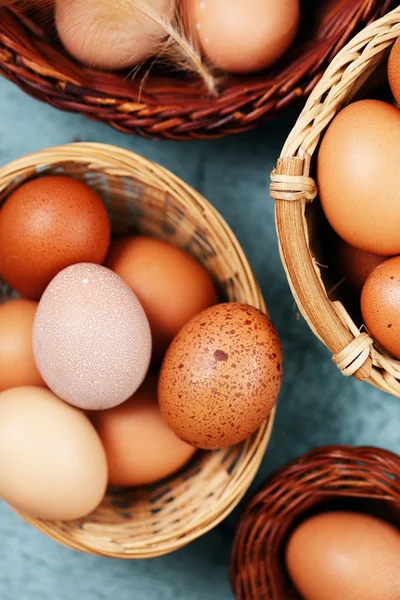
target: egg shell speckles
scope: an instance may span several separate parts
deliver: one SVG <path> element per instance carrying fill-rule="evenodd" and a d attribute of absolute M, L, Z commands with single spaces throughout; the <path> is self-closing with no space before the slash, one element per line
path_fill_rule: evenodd
<path fill-rule="evenodd" d="M 395 257 L 383 263 L 374 269 L 368 278 L 364 286 L 361 297 L 361 309 L 364 322 L 370 333 L 388 352 L 392 353 L 395 357 L 400 359 L 400 257 Z"/>
<path fill-rule="evenodd" d="M 46 289 L 39 304 L 34 322 L 33 339 L 34 356 L 41 375 L 50 389 L 58 396 L 71 404 L 87 410 L 101 410 L 118 405 L 131 396 L 142 383 L 149 367 L 151 352 L 151 337 L 149 323 L 142 307 L 135 295 L 119 276 L 106 268 L 95 264 L 81 263 L 67 268 L 57 275 Z"/>
<path fill-rule="evenodd" d="M 237 303 L 224 303 L 207 309 L 195 317 L 181 330 L 172 343 L 164 359 L 159 380 L 158 395 L 161 411 L 169 426 L 180 438 L 196 447 L 210 450 L 229 446 L 238 443 L 257 430 L 274 407 L 280 388 L 282 376 L 282 354 L 278 335 L 269 320 L 255 308 Z"/>

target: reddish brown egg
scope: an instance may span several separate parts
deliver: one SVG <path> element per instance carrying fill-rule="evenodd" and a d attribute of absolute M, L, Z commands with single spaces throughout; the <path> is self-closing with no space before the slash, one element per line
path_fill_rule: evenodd
<path fill-rule="evenodd" d="M 340 274 L 345 278 L 347 284 L 355 293 L 360 294 L 366 280 L 370 274 L 378 265 L 387 260 L 390 257 L 381 256 L 364 251 L 350 245 L 338 236 L 335 241 L 334 246 L 334 258 L 337 262 Z"/>
<path fill-rule="evenodd" d="M 210 275 L 195 259 L 185 252 L 161 240 L 142 236 L 119 239 L 112 243 L 106 265 L 119 275 L 130 287 L 137 296 L 145 311 L 150 323 L 153 342 L 153 358 L 161 359 L 169 344 L 182 327 L 196 314 L 217 302 L 217 295 Z"/>
<path fill-rule="evenodd" d="M 23 185 L 10 195 L 0 210 L 0 274 L 5 281 L 22 295 L 32 298 L 39 298 L 48 284 L 59 271 L 72 264 L 83 262 L 102 263 L 108 250 L 110 238 L 110 224 L 106 210 L 99 196 L 85 184 L 66 176 L 49 176 L 35 179 Z"/>
<path fill-rule="evenodd" d="M 276 402 L 282 378 L 282 355 L 278 335 L 269 320 L 255 308 L 237 303 L 225 303 L 207 309 L 192 319 L 180 332 L 170 346 L 162 364 L 158 390 L 160 407 L 167 424 L 183 440 L 199 448 L 208 449 L 222 448 L 238 443 L 257 430 L 270 413 Z"/>
<path fill-rule="evenodd" d="M 364 322 L 370 333 L 385 349 L 396 357 L 400 359 L 400 257 L 394 257 L 375 268 L 368 278 L 364 286 L 361 297 L 361 309 Z"/>
<path fill-rule="evenodd" d="M 393 46 L 389 57 L 388 66 L 388 76 L 390 87 L 397 104 L 400 104 L 400 39 L 399 37 Z"/>

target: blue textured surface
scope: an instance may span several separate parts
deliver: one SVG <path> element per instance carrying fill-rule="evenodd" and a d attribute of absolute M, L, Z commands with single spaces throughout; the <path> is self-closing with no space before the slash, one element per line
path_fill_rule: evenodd
<path fill-rule="evenodd" d="M 400 401 L 352 379 L 345 380 L 333 365 L 328 352 L 314 337 L 296 311 L 278 255 L 273 215 L 273 203 L 268 198 L 269 173 L 296 116 L 292 113 L 252 133 L 219 141 L 190 143 L 154 142 L 126 136 L 75 115 L 60 113 L 25 96 L 9 83 L 0 80 L 0 164 L 5 163 L 24 154 L 46 147 L 77 140 L 107 142 L 128 148 L 164 165 L 197 189 L 216 206 L 234 230 L 252 265 L 263 290 L 271 315 L 283 342 L 285 357 L 285 377 L 273 436 L 255 484 L 259 484 L 268 473 L 309 449 L 321 444 L 340 443 L 377 445 L 400 453 Z M 229 553 L 237 511 L 214 531 L 174 554 L 149 561 L 125 562 L 82 555 L 59 546 L 18 519 L 7 507 L 0 503 L 0 600 L 7 600 L 179 600 L 232 600 L 228 579 Z"/>

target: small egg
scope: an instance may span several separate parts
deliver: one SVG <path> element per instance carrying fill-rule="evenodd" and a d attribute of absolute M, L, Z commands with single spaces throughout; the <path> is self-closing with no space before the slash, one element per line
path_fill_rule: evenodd
<path fill-rule="evenodd" d="M 96 431 L 84 413 L 61 401 L 49 390 L 33 387 L 20 387 L 0 393 L 0 497 L 17 509 L 35 518 L 50 520 L 73 520 L 81 518 L 92 512 L 101 502 L 105 494 L 107 483 L 107 462 L 105 453 Z"/>
<path fill-rule="evenodd" d="M 398 600 L 400 596 L 400 531 L 390 524 L 368 515 L 344 512 L 327 512 L 315 516 L 303 522 L 294 532 L 289 540 L 286 552 L 286 561 L 290 576 L 304 600 Z"/>
<path fill-rule="evenodd" d="M 55 17 L 58 34 L 64 46 L 71 55 L 88 66 L 98 68 L 119 70 L 139 63 L 150 56 L 159 52 L 161 44 L 166 37 L 165 31 L 155 20 L 139 11 L 132 2 L 124 0 L 56 0 Z M 157 18 L 170 23 L 173 18 L 175 7 L 175 0 L 153 0 L 145 4 L 147 9 Z"/>
<path fill-rule="evenodd" d="M 13 299 L 0 306 L 0 391 L 19 386 L 45 386 L 44 382 L 39 372 L 34 359 L 32 345 L 32 335 L 34 319 L 37 308 L 37 302 L 25 299 Z"/>
<path fill-rule="evenodd" d="M 151 354 L 151 336 L 149 324 L 140 302 L 120 277 L 105 267 L 93 264 L 82 263 L 68 267 L 56 276 L 48 286 L 39 303 L 34 323 L 33 336 L 33 349 L 36 362 L 44 381 L 57 396 L 73 405 L 86 410 L 101 410 L 113 407 L 127 400 L 138 388 L 144 380 L 149 366 Z"/>
<path fill-rule="evenodd" d="M 32 180 L 20 187 L 9 196 L 0 210 L 0 274 L 9 286 L 24 296 L 38 300 L 54 276 L 65 267 L 78 262 L 87 262 L 102 263 L 107 253 L 110 240 L 110 225 L 106 209 L 97 194 L 86 185 L 72 178 L 63 176 L 47 176 Z"/>
<path fill-rule="evenodd" d="M 339 237 L 337 237 L 334 244 L 333 253 L 333 258 L 337 263 L 341 275 L 344 276 L 347 284 L 355 293 L 360 294 L 366 280 L 372 271 L 380 264 L 391 257 L 381 256 L 364 251 L 350 245 Z"/>
<path fill-rule="evenodd" d="M 161 359 L 172 339 L 189 320 L 204 309 L 217 303 L 218 298 L 211 278 L 205 269 L 187 253 L 161 240 L 143 236 L 121 238 L 112 243 L 106 265 L 119 275 L 129 286 L 137 296 L 143 307 L 149 320 L 153 341 L 153 356 L 156 360 Z"/>
<path fill-rule="evenodd" d="M 375 268 L 368 278 L 364 286 L 361 297 L 361 309 L 364 322 L 370 333 L 381 346 L 396 357 L 400 359 L 400 257 L 394 257 Z"/>
<path fill-rule="evenodd" d="M 207 449 L 223 448 L 240 442 L 257 430 L 266 419 L 275 405 L 281 384 L 282 372 L 282 354 L 278 336 L 270 321 L 260 312 L 252 307 L 237 303 L 225 303 L 207 309 L 192 319 L 180 332 L 173 341 L 163 361 L 158 388 L 158 398 L 162 414 L 168 425 L 181 439 L 198 448 Z"/>
<path fill-rule="evenodd" d="M 185 0 L 188 26 L 195 34 L 205 57 L 219 69 L 233 73 L 248 73 L 261 70 L 271 66 L 289 49 L 296 35 L 300 20 L 300 5 L 298 0 L 234 0 Z"/>
<path fill-rule="evenodd" d="M 140 486 L 150 484 L 169 476 L 177 471 L 190 460 L 195 452 L 194 448 L 181 440 L 169 429 L 162 417 L 157 400 L 157 374 L 151 373 L 137 392 L 126 402 L 112 409 L 94 413 L 91 419 L 101 439 L 107 455 L 109 471 L 109 484 L 113 486 Z"/>
<path fill-rule="evenodd" d="M 338 235 L 348 243 L 367 252 L 384 256 L 400 254 L 400 236 L 398 230 L 400 219 L 400 170 L 398 166 L 398 153 L 400 149 L 400 110 L 390 104 L 376 100 L 361 100 L 346 106 L 334 119 L 324 135 L 318 155 L 317 164 L 317 176 L 321 205 L 329 222 Z"/>
<path fill-rule="evenodd" d="M 391 90 L 396 101 L 399 106 L 400 102 L 400 38 L 397 39 L 393 46 L 389 57 L 388 66 L 388 77 Z"/>

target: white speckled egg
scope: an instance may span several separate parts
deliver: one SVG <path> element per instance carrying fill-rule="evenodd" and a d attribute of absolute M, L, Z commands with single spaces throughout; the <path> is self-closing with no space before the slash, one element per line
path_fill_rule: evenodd
<path fill-rule="evenodd" d="M 36 314 L 33 331 L 33 351 L 38 368 L 46 384 L 58 396 L 72 405 L 88 410 L 99 410 L 111 408 L 125 401 L 139 388 L 145 377 L 149 366 L 151 354 L 151 335 L 148 320 L 138 299 L 120 277 L 107 268 L 92 263 L 79 263 L 66 268 L 53 279 L 42 296 Z"/>

